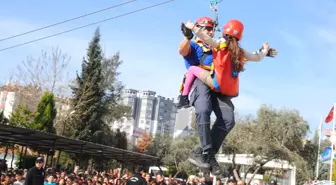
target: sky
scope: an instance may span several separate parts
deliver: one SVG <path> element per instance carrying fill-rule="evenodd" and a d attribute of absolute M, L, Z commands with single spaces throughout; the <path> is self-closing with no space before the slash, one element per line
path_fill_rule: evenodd
<path fill-rule="evenodd" d="M 269 41 L 270 46 L 278 49 L 279 55 L 275 58 L 267 58 L 259 63 L 249 63 L 240 78 L 240 96 L 234 100 L 237 111 L 242 114 L 255 114 L 257 109 L 263 104 L 271 105 L 276 108 L 298 109 L 303 118 L 309 122 L 312 130 L 318 127 L 321 116 L 325 117 L 336 100 L 336 61 L 336 2 L 332 0 L 296 0 L 270 1 L 266 0 L 250 1 L 228 1 L 224 0 L 218 5 L 219 21 L 221 28 L 229 19 L 239 19 L 244 23 L 245 27 L 244 35 L 241 46 L 250 52 L 260 48 L 263 42 Z M 120 52 L 123 63 L 120 70 L 121 74 L 120 79 L 127 87 L 140 90 L 152 90 L 165 97 L 177 97 L 182 76 L 186 70 L 183 61 L 177 50 L 179 42 L 183 39 L 180 29 L 180 23 L 190 20 L 194 21 L 201 16 L 213 16 L 208 0 L 176 0 L 167 4 L 85 28 L 19 47 L 0 52 L 0 81 L 5 84 L 15 67 L 28 57 L 39 57 L 42 49 L 50 53 L 52 48 L 58 47 L 72 58 L 67 70 L 73 76 L 80 70 L 82 59 L 86 55 L 86 50 L 95 30 L 99 25 L 101 33 L 101 43 L 107 56 L 111 56 L 116 52 Z M 128 0 L 101 0 L 97 1 L 83 0 L 77 0 L 67 1 L 63 0 L 46 2 L 41 0 L 25 1 L 13 1 L 3 1 L 0 7 L 0 39 L 31 30 L 121 3 Z M 74 21 L 5 41 L 0 42 L 0 49 L 29 41 L 115 16 L 158 3 L 165 0 L 138 0 L 133 3 Z M 324 128 L 332 125 L 324 124 Z"/>

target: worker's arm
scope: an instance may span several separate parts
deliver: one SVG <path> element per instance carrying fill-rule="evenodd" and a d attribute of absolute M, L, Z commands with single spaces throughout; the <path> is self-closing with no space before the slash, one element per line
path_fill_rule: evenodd
<path fill-rule="evenodd" d="M 184 57 L 188 55 L 189 55 L 191 47 L 190 46 L 190 40 L 189 40 L 186 38 L 184 38 L 180 44 L 179 47 L 179 51 L 180 55 L 182 55 Z"/>
<path fill-rule="evenodd" d="M 212 47 L 213 48 L 219 48 L 217 47 L 221 44 L 214 39 L 202 32 L 202 28 L 197 28 L 199 27 L 194 26 L 193 29 L 192 29 L 196 36 L 201 40 Z"/>
<path fill-rule="evenodd" d="M 244 55 L 245 59 L 244 60 L 245 62 L 249 61 L 258 62 L 262 60 L 267 54 L 268 53 L 268 49 L 262 48 L 264 49 L 262 49 L 259 51 L 251 53 L 244 50 Z"/>
<path fill-rule="evenodd" d="M 207 35 L 201 30 L 203 29 L 194 25 L 196 24 L 192 23 L 194 22 L 188 21 L 186 25 L 182 24 L 182 27 L 185 27 L 187 31 L 188 30 L 189 30 L 195 33 L 196 36 L 205 43 L 209 45 L 213 48 L 217 48 L 220 44 L 220 42 L 218 42 L 214 39 Z"/>

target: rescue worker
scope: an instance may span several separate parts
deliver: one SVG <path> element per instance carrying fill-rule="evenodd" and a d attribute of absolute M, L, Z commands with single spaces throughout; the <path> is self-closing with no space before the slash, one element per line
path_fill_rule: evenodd
<path fill-rule="evenodd" d="M 139 167 L 136 167 L 134 175 L 128 179 L 126 185 L 147 185 L 147 183 L 144 177 L 142 177 L 142 175 L 144 172 L 144 170 L 142 166 L 137 166 Z"/>
<path fill-rule="evenodd" d="M 218 151 L 227 135 L 235 125 L 234 112 L 234 106 L 231 100 L 233 97 L 226 96 L 212 90 L 200 80 L 196 78 L 191 89 L 190 95 L 190 105 L 195 107 L 196 123 L 201 146 L 192 151 L 188 160 L 192 163 L 201 168 L 210 169 L 213 175 L 221 175 L 221 169 L 215 157 L 215 155 Z M 181 28 L 185 37 L 179 45 L 179 52 L 184 58 L 187 69 L 191 66 L 207 65 L 212 64 L 213 57 L 211 51 L 205 54 L 203 48 L 211 48 L 200 39 L 196 37 L 195 41 L 191 41 L 193 34 L 182 24 Z M 212 38 L 214 34 L 213 32 L 214 22 L 210 17 L 201 17 L 196 21 L 195 26 L 201 30 L 199 31 Z M 210 129 L 210 116 L 213 110 L 217 117 L 211 130 Z M 266 55 L 272 57 L 277 54 L 277 50 L 271 49 L 275 52 L 268 52 Z M 188 101 L 188 98 L 183 97 L 184 101 Z M 256 52 L 253 54 L 257 54 L 260 52 Z"/>
<path fill-rule="evenodd" d="M 43 157 L 39 157 L 36 159 L 35 166 L 29 169 L 27 173 L 25 181 L 25 185 L 43 185 L 44 183 L 45 173 L 43 167 L 44 161 Z"/>

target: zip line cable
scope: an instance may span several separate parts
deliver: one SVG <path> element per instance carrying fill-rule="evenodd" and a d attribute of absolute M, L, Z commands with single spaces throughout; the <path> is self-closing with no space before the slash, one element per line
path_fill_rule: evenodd
<path fill-rule="evenodd" d="M 11 36 L 6 38 L 0 39 L 0 42 L 14 38 L 28 34 L 42 30 L 48 28 L 52 27 L 69 22 L 85 17 L 95 14 L 105 11 L 122 6 L 136 1 L 138 0 L 132 0 L 125 2 L 115 5 L 102 9 L 89 13 L 79 16 L 66 20 L 59 22 L 46 26 L 36 29 L 25 32 L 15 35 Z"/>
<path fill-rule="evenodd" d="M 210 0 L 210 8 L 214 13 L 215 25 L 213 31 L 215 36 L 218 36 L 220 39 L 221 35 L 220 37 L 221 33 L 220 35 L 221 30 L 222 29 L 218 28 L 219 24 L 218 16 L 219 18 L 218 11 L 218 4 L 224 0 Z"/>
<path fill-rule="evenodd" d="M 44 37 L 36 39 L 23 43 L 12 46 L 6 48 L 0 49 L 0 52 L 7 50 L 25 45 L 32 43 L 49 38 L 63 34 L 77 30 L 88 27 L 94 25 L 104 22 L 108 21 L 122 17 L 139 12 L 152 8 L 169 3 L 169 2 L 176 1 L 174 0 L 169 0 L 149 6 L 132 11 L 122 14 L 99 21 L 82 26 L 78 27 L 68 30 L 54 34 Z"/>

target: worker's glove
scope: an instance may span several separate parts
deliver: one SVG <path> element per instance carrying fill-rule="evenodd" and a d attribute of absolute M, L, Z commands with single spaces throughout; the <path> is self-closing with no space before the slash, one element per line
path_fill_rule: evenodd
<path fill-rule="evenodd" d="M 183 22 L 181 25 L 181 30 L 184 36 L 189 40 L 191 40 L 193 38 L 194 34 L 193 34 L 191 29 L 187 28 Z"/>
<path fill-rule="evenodd" d="M 278 53 L 277 49 L 273 48 L 270 48 L 267 53 L 266 55 L 267 57 L 271 57 L 274 58 Z M 263 49 L 263 48 L 262 46 L 259 50 L 260 53 Z"/>

